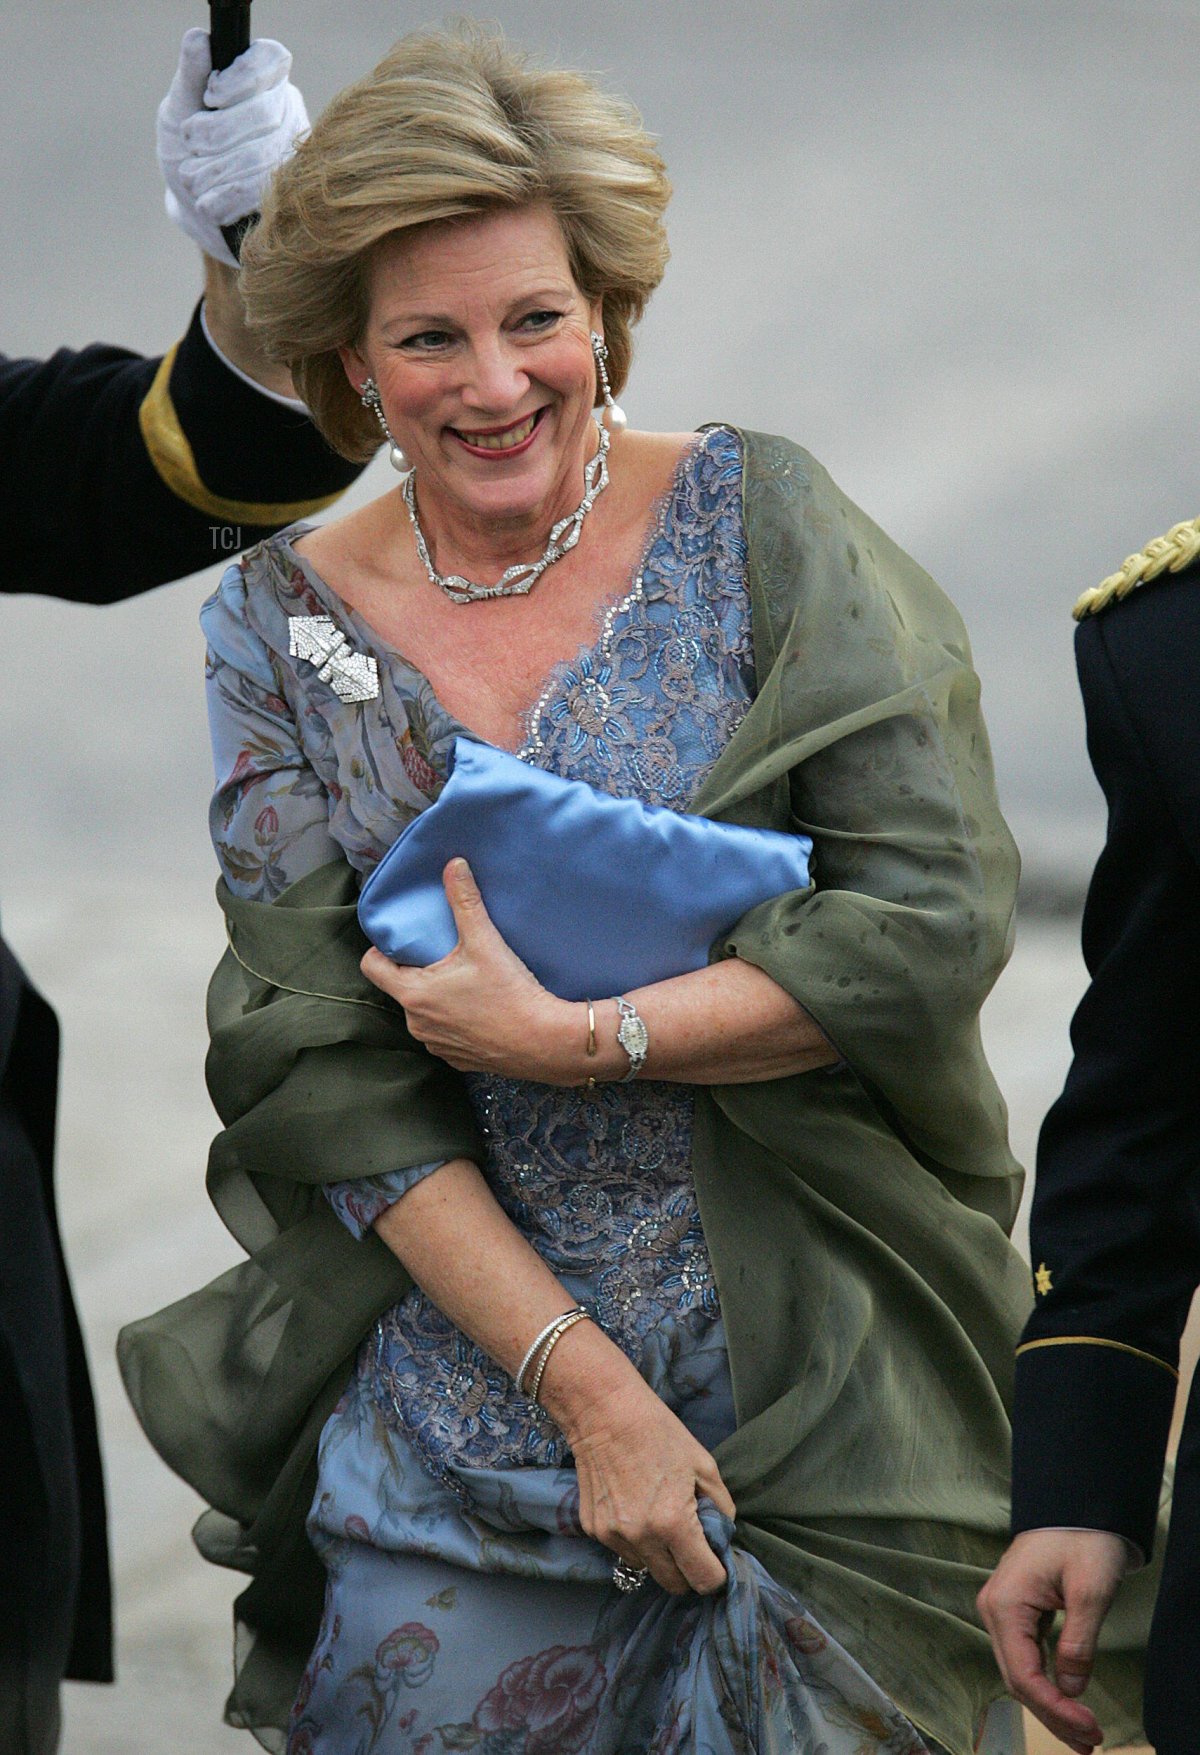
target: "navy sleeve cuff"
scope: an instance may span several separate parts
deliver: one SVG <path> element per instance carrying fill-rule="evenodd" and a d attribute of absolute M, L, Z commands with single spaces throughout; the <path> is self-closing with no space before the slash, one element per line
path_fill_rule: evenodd
<path fill-rule="evenodd" d="M 1153 1547 L 1167 1442 L 1176 1395 L 1177 1375 L 1168 1364 L 1124 1344 L 1101 1338 L 1065 1336 L 1036 1340 L 1018 1350 L 1013 1440 L 1013 1532 L 1052 1526 L 1101 1529 L 1120 1534 L 1149 1557 Z"/>
<path fill-rule="evenodd" d="M 184 337 L 162 362 L 138 414 L 142 437 L 156 472 L 176 496 L 211 518 L 256 529 L 273 529 L 313 514 L 331 504 L 360 473 L 360 467 L 336 455 L 302 409 L 266 396 L 227 366 L 205 337 L 199 305 Z"/>

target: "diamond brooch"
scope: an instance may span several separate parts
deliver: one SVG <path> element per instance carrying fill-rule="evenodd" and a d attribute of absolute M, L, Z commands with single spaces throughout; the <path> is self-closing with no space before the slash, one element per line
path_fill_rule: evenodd
<path fill-rule="evenodd" d="M 377 662 L 373 656 L 354 651 L 329 616 L 294 616 L 289 617 L 289 654 L 309 662 L 317 667 L 320 680 L 328 684 L 344 703 L 363 702 L 377 697 L 380 692 Z"/>

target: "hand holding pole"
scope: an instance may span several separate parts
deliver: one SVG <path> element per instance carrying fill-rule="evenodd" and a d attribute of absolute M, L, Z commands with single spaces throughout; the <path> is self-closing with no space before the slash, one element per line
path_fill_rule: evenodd
<path fill-rule="evenodd" d="M 212 0 L 213 35 L 200 28 L 188 29 L 182 40 L 179 63 L 157 118 L 157 150 L 167 189 L 166 204 L 169 216 L 215 261 L 237 268 L 237 247 L 260 207 L 269 180 L 310 126 L 302 95 L 290 79 L 292 56 L 282 42 L 259 37 L 237 52 L 249 38 L 249 5 L 246 0 L 233 4 Z"/>

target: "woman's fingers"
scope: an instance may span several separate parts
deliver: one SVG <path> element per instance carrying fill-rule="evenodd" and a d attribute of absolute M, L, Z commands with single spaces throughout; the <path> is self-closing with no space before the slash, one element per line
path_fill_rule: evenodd
<path fill-rule="evenodd" d="M 632 1567 L 647 1567 L 662 1588 L 672 1594 L 696 1593 L 709 1594 L 722 1588 L 726 1582 L 726 1569 L 708 1542 L 693 1503 L 691 1508 L 680 1512 L 666 1527 L 656 1520 L 635 1531 L 608 1526 L 596 1531 L 597 1538 Z"/>
<path fill-rule="evenodd" d="M 722 1588 L 726 1582 L 726 1570 L 709 1545 L 698 1520 L 693 1519 L 692 1530 L 681 1529 L 669 1539 L 643 1538 L 637 1555 L 622 1542 L 611 1549 L 631 1567 L 648 1569 L 655 1582 L 671 1595 L 682 1595 L 691 1592 L 709 1594 Z"/>
<path fill-rule="evenodd" d="M 397 966 L 375 948 L 360 959 L 364 975 L 403 1008 L 411 1035 L 459 1070 L 501 1072 L 514 1077 L 546 1076 L 546 1043 L 561 1045 L 564 1032 L 558 1014 L 564 1005 L 547 994 L 493 925 L 467 862 L 460 858 L 449 861 L 442 876 L 460 938 L 452 951 L 428 967 Z"/>
<path fill-rule="evenodd" d="M 466 858 L 458 857 L 449 862 L 443 872 L 443 886 L 458 930 L 460 947 L 470 945 L 483 933 L 495 934 L 495 930 Z"/>
<path fill-rule="evenodd" d="M 580 1520 L 585 1531 L 630 1564 L 647 1566 L 658 1584 L 671 1594 L 715 1592 L 726 1584 L 726 1569 L 711 1547 L 700 1520 L 698 1499 L 705 1498 L 727 1516 L 733 1516 L 733 1503 L 714 1459 L 629 1365 L 629 1375 L 618 1390 L 597 1403 L 586 1402 L 579 1418 L 568 1418 L 566 1426 L 580 1485 Z"/>
<path fill-rule="evenodd" d="M 698 1493 L 712 1502 L 718 1511 L 732 1520 L 736 1518 L 736 1506 L 714 1462 L 710 1470 L 702 1473 L 698 1476 Z"/>
<path fill-rule="evenodd" d="M 400 1002 L 406 969 L 394 963 L 375 947 L 371 947 L 360 960 L 361 971 L 375 986 Z"/>
<path fill-rule="evenodd" d="M 723 1588 L 727 1581 L 726 1569 L 711 1547 L 695 1513 L 690 1518 L 684 1520 L 671 1542 L 670 1557 L 686 1582 L 686 1587 L 699 1594 L 710 1594 Z"/>
<path fill-rule="evenodd" d="M 414 966 L 395 964 L 377 948 L 371 947 L 360 960 L 360 968 L 365 977 L 403 1009 L 411 1032 L 419 1040 L 425 1040 L 428 1033 L 427 1021 L 421 1005 L 421 998 L 426 970 Z"/>
<path fill-rule="evenodd" d="M 374 946 L 365 953 L 360 964 L 363 973 L 372 983 L 403 1003 L 402 995 L 413 995 L 420 990 L 422 977 L 432 972 L 443 972 L 452 961 L 461 961 L 461 950 L 469 945 L 478 947 L 484 939 L 494 941 L 503 953 L 507 951 L 488 914 L 481 894 L 466 859 L 456 858 L 448 863 L 443 873 L 443 884 L 459 935 L 459 942 L 455 949 L 427 969 L 395 964 Z"/>
<path fill-rule="evenodd" d="M 652 1578 L 663 1590 L 673 1595 L 686 1595 L 690 1588 L 688 1581 L 676 1564 L 668 1549 L 662 1548 L 648 1553 L 643 1559 L 629 1563 L 648 1569 Z"/>

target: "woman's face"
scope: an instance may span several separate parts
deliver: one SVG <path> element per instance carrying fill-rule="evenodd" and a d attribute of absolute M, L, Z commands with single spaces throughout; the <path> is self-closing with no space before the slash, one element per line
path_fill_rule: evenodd
<path fill-rule="evenodd" d="M 596 379 L 590 334 L 598 316 L 575 285 L 559 224 L 549 207 L 537 205 L 424 226 L 383 241 L 369 269 L 369 319 L 359 348 L 342 350 L 343 362 L 356 391 L 368 375 L 377 382 L 390 429 L 416 471 L 423 511 L 480 524 L 550 523 L 579 502 L 583 464 L 596 447 L 591 418 Z"/>

